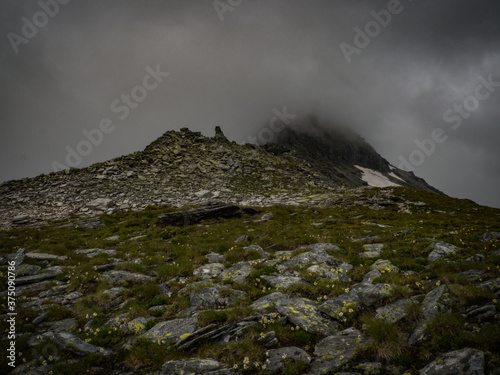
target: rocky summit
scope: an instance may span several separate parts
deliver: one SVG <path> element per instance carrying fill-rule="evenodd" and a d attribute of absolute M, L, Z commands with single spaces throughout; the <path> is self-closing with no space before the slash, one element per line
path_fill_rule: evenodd
<path fill-rule="evenodd" d="M 358 135 L 348 130 L 337 130 L 311 116 L 286 128 L 278 134 L 276 143 L 259 146 L 249 144 L 241 145 L 229 141 L 218 126 L 215 137 L 209 138 L 185 128 L 178 131 L 169 131 L 141 151 L 82 169 L 72 169 L 31 178 L 6 182 L 0 185 L 0 229 L 9 229 L 21 226 L 35 226 L 45 224 L 51 220 L 62 220 L 74 217 L 91 217 L 104 212 L 111 213 L 126 210 L 140 210 L 150 206 L 168 205 L 174 207 L 203 203 L 210 199 L 239 204 L 264 206 L 275 204 L 295 205 L 304 203 L 327 205 L 330 200 L 353 200 L 357 192 L 351 188 L 372 186 L 376 187 L 403 186 L 435 192 L 440 192 L 412 173 L 403 171 L 391 165 Z"/>
<path fill-rule="evenodd" d="M 333 130 L 313 117 L 281 130 L 275 143 L 261 146 L 239 145 L 228 140 L 218 127 L 212 139 L 186 129 L 168 132 L 140 152 L 95 165 L 2 184 L 0 188 L 0 268 L 2 311 L 0 372 L 16 374 L 209 374 L 216 375 L 275 374 L 428 375 L 441 374 L 500 375 L 500 210 L 446 196 L 412 174 L 393 167 L 358 135 L 348 131 Z"/>

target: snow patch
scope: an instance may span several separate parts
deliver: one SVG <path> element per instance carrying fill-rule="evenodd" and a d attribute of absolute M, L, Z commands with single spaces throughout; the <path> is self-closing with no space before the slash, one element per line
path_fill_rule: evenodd
<path fill-rule="evenodd" d="M 405 182 L 404 180 L 392 172 L 391 171 L 388 175 L 399 180 L 403 182 Z"/>
<path fill-rule="evenodd" d="M 381 187 L 381 188 L 393 186 L 401 186 L 389 180 L 386 176 L 379 172 L 371 169 L 355 165 L 355 167 L 363 172 L 362 179 L 365 182 L 370 186 L 375 187 Z"/>

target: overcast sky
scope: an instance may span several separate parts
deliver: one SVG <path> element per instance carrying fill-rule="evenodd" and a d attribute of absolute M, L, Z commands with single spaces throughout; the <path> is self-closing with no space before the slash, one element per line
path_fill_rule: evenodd
<path fill-rule="evenodd" d="M 103 0 L 0 0 L 0 7 L 0 181 L 29 177 L 53 171 L 54 165 L 74 165 L 82 167 L 142 149 L 166 131 L 186 127 L 212 137 L 215 125 L 220 125 L 228 138 L 244 144 L 286 107 L 287 114 L 318 113 L 333 122 L 353 128 L 393 165 L 402 166 L 402 160 L 429 183 L 451 196 L 471 199 L 481 204 L 500 207 L 500 3 L 496 1 L 447 0 L 355 1 L 327 0 L 299 1 L 219 0 L 215 1 Z M 88 143 L 83 131 L 94 135 L 94 145 Z M 71 149 L 78 155 L 67 159 Z"/>

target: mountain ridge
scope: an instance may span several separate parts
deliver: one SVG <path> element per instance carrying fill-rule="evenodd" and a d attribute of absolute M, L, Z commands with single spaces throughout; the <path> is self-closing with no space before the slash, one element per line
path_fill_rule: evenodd
<path fill-rule="evenodd" d="M 323 138 L 304 133 L 304 127 L 325 132 L 316 122 L 306 123 L 300 131 L 288 126 L 280 133 L 276 143 L 262 146 L 248 144 L 240 145 L 227 139 L 218 126 L 214 137 L 207 137 L 183 127 L 180 131 L 168 131 L 141 151 L 79 169 L 73 169 L 27 179 L 9 181 L 0 185 L 0 228 L 10 228 L 17 225 L 37 225 L 53 219 L 65 219 L 74 215 L 83 217 L 94 215 L 94 208 L 104 208 L 94 201 L 98 199 L 108 199 L 106 211 L 115 212 L 119 210 L 142 209 L 149 205 L 170 205 L 176 207 L 199 203 L 207 199 L 214 198 L 231 203 L 266 205 L 279 203 L 292 204 L 311 196 L 326 193 L 344 194 L 347 189 L 368 187 L 405 186 L 437 193 L 440 192 L 412 174 L 393 167 L 355 133 L 349 135 L 352 139 L 342 138 L 334 133 L 326 143 Z"/>

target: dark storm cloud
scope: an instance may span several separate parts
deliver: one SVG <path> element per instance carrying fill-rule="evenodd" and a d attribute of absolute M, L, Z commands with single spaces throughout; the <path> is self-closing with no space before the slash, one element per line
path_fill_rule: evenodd
<path fill-rule="evenodd" d="M 7 36 L 11 32 L 22 36 L 23 16 L 30 20 L 41 9 L 39 2 L 6 0 L 0 3 L 0 113 L 1 129 L 0 154 L 2 165 L 0 181 L 50 172 L 54 161 L 66 164 L 67 147 L 75 148 L 85 138 L 81 131 L 98 129 L 101 119 L 110 118 L 116 128 L 87 156 L 81 158 L 83 166 L 141 149 L 165 131 L 186 126 L 212 136 L 214 125 L 221 125 L 227 136 L 240 142 L 248 141 L 280 111 L 295 114 L 315 112 L 334 122 L 354 128 L 384 156 L 396 166 L 418 148 L 415 142 L 430 139 L 434 129 L 443 128 L 448 140 L 435 148 L 415 170 L 416 174 L 450 195 L 471 198 L 481 203 L 500 206 L 498 193 L 500 149 L 497 144 L 500 134 L 499 119 L 500 87 L 454 130 L 442 119 L 445 112 L 475 93 L 480 77 L 500 81 L 500 3 L 492 1 L 401 1 L 387 26 L 380 29 L 369 45 L 350 56 L 351 63 L 347 62 L 339 43 L 354 45 L 355 27 L 362 29 L 374 18 L 371 11 L 382 12 L 398 1 L 231 1 L 231 10 L 219 15 L 210 1 L 69 1 L 25 44 L 20 44 L 16 55 Z M 109 106 L 143 82 L 148 67 L 170 73 L 123 121 Z"/>

